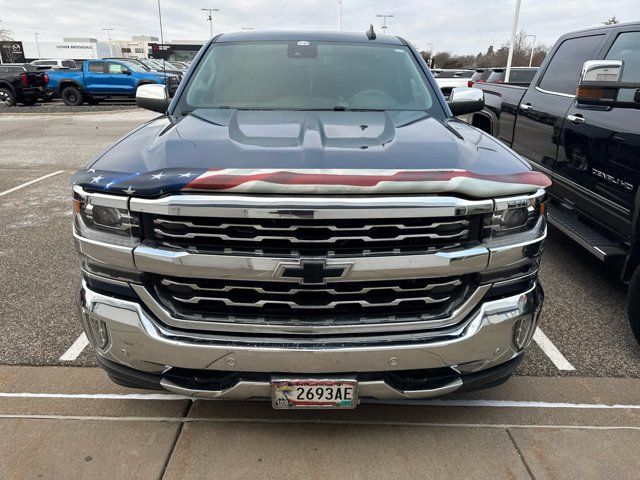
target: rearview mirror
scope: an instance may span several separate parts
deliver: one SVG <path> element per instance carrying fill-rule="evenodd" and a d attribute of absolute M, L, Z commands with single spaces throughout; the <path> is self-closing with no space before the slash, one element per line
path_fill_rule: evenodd
<path fill-rule="evenodd" d="M 136 93 L 136 103 L 139 107 L 160 113 L 166 113 L 169 105 L 170 101 L 166 85 L 154 84 L 146 84 L 138 87 Z"/>
<path fill-rule="evenodd" d="M 640 108 L 640 82 L 626 82 L 622 80 L 624 71 L 624 62 L 619 60 L 591 60 L 584 63 L 576 95 L 577 104 L 612 107 Z"/>
<path fill-rule="evenodd" d="M 484 108 L 485 103 L 484 98 L 484 93 L 482 90 L 475 88 L 462 88 L 453 88 L 449 98 L 448 104 L 454 116 L 457 116 L 482 111 Z"/>

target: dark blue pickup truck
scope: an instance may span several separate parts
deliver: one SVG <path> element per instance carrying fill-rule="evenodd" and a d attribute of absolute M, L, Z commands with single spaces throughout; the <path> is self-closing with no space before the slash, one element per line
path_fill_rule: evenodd
<path fill-rule="evenodd" d="M 49 78 L 49 87 L 55 91 L 68 106 L 79 106 L 86 102 L 90 104 L 97 104 L 101 100 L 107 97 L 121 96 L 126 97 L 135 97 L 136 89 L 142 84 L 166 84 L 170 93 L 175 92 L 179 83 L 178 75 L 160 72 L 150 72 L 133 62 L 109 60 L 86 60 L 80 70 L 64 70 L 48 72 Z"/>
<path fill-rule="evenodd" d="M 482 91 L 454 88 L 447 103 L 422 57 L 409 43 L 397 37 L 376 35 L 372 28 L 366 33 L 248 32 L 220 35 L 203 47 L 170 104 L 165 85 L 142 85 L 135 94 L 138 105 L 162 114 L 120 140 L 74 176 L 74 239 L 82 257 L 83 280 L 78 296 L 82 322 L 102 368 L 121 385 L 162 389 L 195 397 L 233 400 L 270 399 L 275 408 L 352 408 L 364 399 L 411 401 L 501 383 L 514 371 L 535 331 L 544 296 L 536 276 L 546 235 L 545 200 L 549 179 L 489 135 L 453 117 L 483 110 Z"/>

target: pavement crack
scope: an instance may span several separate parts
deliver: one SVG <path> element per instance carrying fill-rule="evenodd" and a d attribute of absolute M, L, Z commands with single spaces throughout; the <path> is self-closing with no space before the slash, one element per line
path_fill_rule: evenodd
<path fill-rule="evenodd" d="M 535 477 L 528 464 L 517 443 L 513 437 L 509 428 L 507 427 L 505 430 L 509 437 L 511 441 L 525 468 L 528 473 L 530 478 L 533 480 L 535 480 Z"/>
<path fill-rule="evenodd" d="M 179 424 L 170 449 L 168 453 L 165 461 L 162 467 L 161 472 L 159 478 L 163 480 L 165 477 L 167 469 L 176 447 L 184 426 L 188 422 L 184 421 Z M 181 415 L 181 418 L 187 418 L 192 407 L 194 403 L 193 401 L 188 401 Z"/>

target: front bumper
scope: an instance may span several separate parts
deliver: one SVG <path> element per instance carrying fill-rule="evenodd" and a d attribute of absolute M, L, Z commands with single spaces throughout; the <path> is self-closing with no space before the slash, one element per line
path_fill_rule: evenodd
<path fill-rule="evenodd" d="M 496 381 L 492 371 L 516 363 L 523 351 L 514 344 L 514 333 L 517 322 L 526 321 L 530 325 L 523 348 L 531 341 L 543 300 L 542 288 L 536 284 L 520 294 L 483 302 L 463 320 L 453 335 L 439 339 L 353 345 L 296 346 L 295 341 L 277 346 L 255 346 L 221 341 L 219 336 L 189 336 L 169 329 L 137 302 L 118 298 L 94 291 L 84 282 L 79 295 L 80 310 L 87 335 L 104 365 L 119 365 L 128 370 L 151 375 L 161 387 L 174 392 L 203 398 L 236 399 L 264 398 L 269 393 L 269 375 L 283 373 L 308 377 L 351 374 L 359 378 L 359 397 L 383 400 L 401 400 L 427 398 L 453 392 L 463 387 L 465 377 L 487 371 L 487 382 Z M 384 380 L 384 372 L 427 371 L 441 372 L 446 368 L 455 374 L 436 384 L 425 384 L 425 388 L 403 389 Z M 206 372 L 247 372 L 249 377 L 240 376 L 231 384 L 225 384 L 223 388 L 200 388 L 189 382 L 176 381 L 172 371 Z M 108 344 L 103 348 L 99 348 L 94 325 L 101 323 L 108 331 Z"/>

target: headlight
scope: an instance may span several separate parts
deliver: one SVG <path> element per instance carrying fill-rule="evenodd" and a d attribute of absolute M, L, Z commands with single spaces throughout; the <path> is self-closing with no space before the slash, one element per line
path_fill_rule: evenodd
<path fill-rule="evenodd" d="M 496 210 L 491 214 L 485 216 L 484 223 L 484 239 L 493 239 L 507 235 L 521 233 L 533 229 L 538 222 L 541 216 L 545 216 L 545 206 L 546 196 L 545 191 L 541 190 L 533 195 L 496 200 Z"/>
<path fill-rule="evenodd" d="M 98 194 L 86 194 L 82 191 L 74 190 L 73 207 L 75 231 L 79 235 L 88 239 L 124 246 L 135 247 L 139 242 L 139 222 L 137 216 L 129 212 L 127 208 L 127 198 Z"/>

